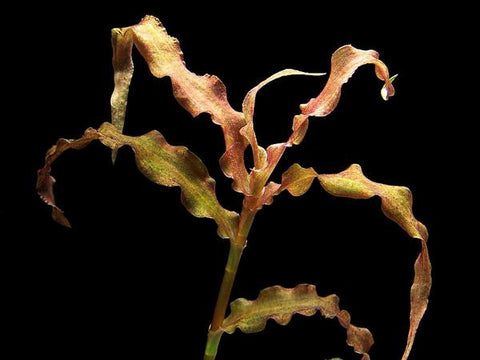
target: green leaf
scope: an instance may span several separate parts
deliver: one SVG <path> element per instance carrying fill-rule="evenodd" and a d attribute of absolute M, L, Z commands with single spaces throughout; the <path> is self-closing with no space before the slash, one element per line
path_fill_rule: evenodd
<path fill-rule="evenodd" d="M 180 105 L 194 117 L 202 113 L 210 114 L 213 122 L 222 127 L 225 143 L 225 151 L 220 160 L 221 167 L 226 176 L 234 179 L 233 187 L 237 192 L 250 193 L 246 169 L 244 163 L 244 152 L 248 144 L 244 136 L 240 134 L 240 129 L 246 125 L 243 113 L 234 110 L 229 103 L 225 86 L 217 76 L 207 74 L 200 77 L 187 69 L 179 43 L 177 39 L 169 35 L 159 20 L 152 16 L 145 16 L 139 24 L 124 28 L 112 30 L 113 58 L 115 77 L 115 87 L 111 98 L 112 112 L 112 122 L 121 133 L 124 124 L 128 93 L 131 78 L 133 73 L 132 48 L 134 44 L 147 63 L 152 74 L 157 78 L 168 77 L 172 80 L 173 93 Z"/>
<path fill-rule="evenodd" d="M 401 186 L 394 186 L 373 182 L 364 176 L 360 165 L 354 164 L 347 169 L 337 174 L 318 174 L 311 168 L 306 169 L 295 163 L 283 174 L 281 184 L 269 183 L 267 188 L 271 190 L 261 199 L 262 203 L 256 206 L 271 204 L 273 197 L 284 190 L 288 190 L 292 195 L 297 196 L 304 194 L 310 187 L 316 177 L 324 189 L 334 196 L 358 199 L 367 199 L 378 195 L 381 199 L 381 207 L 385 216 L 397 223 L 408 235 L 421 241 L 421 251 L 414 264 L 414 280 L 411 288 L 410 315 L 410 324 L 406 347 L 402 360 L 406 360 L 411 350 L 419 324 L 427 308 L 432 283 L 431 272 L 431 265 L 427 246 L 428 232 L 425 226 L 414 217 L 412 207 L 413 203 L 412 194 L 408 188 Z"/>
<path fill-rule="evenodd" d="M 335 294 L 324 297 L 318 296 L 314 285 L 306 284 L 301 284 L 293 288 L 284 288 L 280 286 L 274 286 L 263 289 L 256 300 L 237 299 L 232 302 L 230 315 L 225 319 L 221 329 L 230 334 L 238 328 L 245 333 L 252 333 L 259 332 L 265 329 L 267 320 L 272 319 L 281 325 L 287 325 L 295 313 L 306 316 L 312 316 L 318 311 L 326 318 L 338 318 L 339 322 L 347 331 L 347 343 L 354 348 L 354 351 L 364 355 L 362 359 L 366 360 L 370 358 L 367 353 L 374 342 L 373 337 L 368 329 L 357 327 L 351 324 L 349 312 L 339 309 L 339 299 Z"/>
<path fill-rule="evenodd" d="M 276 191 L 278 193 L 286 189 L 292 196 L 300 196 L 306 193 L 309 189 L 313 181 L 317 176 L 317 174 L 313 168 L 303 168 L 297 164 L 293 164 L 289 169 L 282 174 L 282 182 L 280 188 Z"/>
<path fill-rule="evenodd" d="M 142 136 L 132 137 L 121 134 L 113 124 L 105 123 L 97 130 L 89 128 L 81 138 L 76 140 L 60 139 L 47 153 L 44 167 L 38 171 L 37 192 L 44 201 L 52 207 L 52 215 L 55 220 L 65 226 L 69 226 L 69 222 L 63 214 L 63 211 L 56 206 L 53 191 L 54 178 L 50 174 L 51 166 L 55 159 L 68 149 L 81 149 L 94 140 L 99 140 L 106 146 L 115 151 L 125 145 L 130 146 L 134 152 L 137 165 L 140 171 L 150 180 L 160 185 L 169 186 L 179 186 L 181 190 L 181 201 L 190 213 L 197 217 L 204 217 L 214 219 L 218 226 L 218 234 L 223 238 L 234 238 L 238 225 L 238 214 L 223 208 L 219 203 L 215 194 L 215 181 L 210 177 L 206 168 L 199 158 L 184 146 L 171 146 L 158 131 L 152 131 Z"/>
<path fill-rule="evenodd" d="M 346 170 L 337 174 L 323 174 L 318 176 L 321 185 L 326 191 L 335 196 L 345 197 L 357 199 L 367 199 L 376 195 L 380 197 L 382 201 L 382 210 L 387 217 L 394 221 L 400 226 L 412 237 L 427 241 L 428 235 L 426 227 L 414 217 L 412 210 L 412 195 L 409 189 L 405 187 L 388 185 L 374 182 L 365 177 L 359 164 L 353 164 Z"/>

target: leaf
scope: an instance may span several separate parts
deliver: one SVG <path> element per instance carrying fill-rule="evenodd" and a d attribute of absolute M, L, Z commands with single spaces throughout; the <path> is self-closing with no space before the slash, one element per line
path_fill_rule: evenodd
<path fill-rule="evenodd" d="M 234 238 L 238 225 L 238 214 L 223 208 L 219 203 L 215 194 L 215 181 L 210 177 L 206 168 L 199 158 L 185 147 L 169 145 L 159 131 L 152 131 L 142 136 L 134 137 L 122 135 L 111 123 L 105 123 L 97 130 L 89 128 L 81 138 L 76 140 L 60 139 L 47 153 L 44 167 L 38 171 L 37 192 L 44 201 L 52 207 L 52 215 L 55 220 L 65 226 L 70 226 L 62 210 L 56 206 L 53 191 L 54 178 L 50 174 L 52 162 L 66 150 L 71 149 L 81 149 L 94 140 L 99 140 L 114 151 L 125 145 L 130 146 L 134 152 L 137 165 L 140 171 L 150 180 L 160 185 L 169 186 L 179 186 L 181 190 L 181 200 L 183 204 L 191 214 L 197 217 L 204 217 L 214 219 L 218 226 L 218 235 L 223 238 Z"/>
<path fill-rule="evenodd" d="M 277 191 L 277 194 L 282 191 L 286 189 L 291 195 L 296 196 L 300 196 L 306 193 L 309 189 L 313 181 L 317 176 L 317 174 L 313 168 L 306 169 L 297 164 L 293 164 L 282 176 L 282 182 L 280 187 Z"/>
<path fill-rule="evenodd" d="M 323 188 L 332 195 L 360 199 L 367 199 L 376 195 L 381 198 L 381 208 L 386 217 L 394 221 L 412 237 L 420 240 L 422 248 L 414 266 L 415 274 L 411 292 L 410 326 L 405 351 L 401 360 L 406 360 L 411 350 L 419 324 L 426 310 L 432 283 L 431 274 L 431 264 L 429 258 L 427 246 L 428 233 L 426 227 L 414 217 L 412 210 L 413 199 L 410 190 L 406 187 L 386 185 L 374 182 L 365 177 L 359 165 L 354 164 L 341 173 L 330 175 L 318 175 L 319 180 Z"/>
<path fill-rule="evenodd" d="M 392 82 L 396 76 L 390 78 L 388 69 L 384 63 L 379 60 L 379 55 L 376 51 L 370 50 L 363 50 L 357 49 L 350 45 L 345 45 L 334 52 L 331 61 L 331 71 L 327 83 L 321 92 L 317 97 L 312 99 L 306 104 L 300 105 L 301 114 L 295 116 L 292 125 L 292 132 L 289 138 L 286 142 L 269 145 L 266 151 L 266 156 L 263 156 L 262 167 L 258 167 L 252 171 L 250 178 L 250 188 L 257 192 L 265 185 L 284 153 L 286 148 L 291 146 L 300 144 L 305 136 L 308 126 L 308 118 L 311 116 L 321 117 L 326 116 L 334 110 L 338 103 L 341 93 L 341 88 L 359 67 L 366 64 L 374 64 L 377 77 L 385 82 L 380 94 L 385 100 L 394 95 L 395 91 Z M 265 83 L 261 83 L 248 94 L 244 101 L 244 111 L 247 121 L 253 117 L 254 96 L 258 90 Z M 251 139 L 250 143 L 256 143 L 256 139 L 253 139 L 253 127 L 248 133 L 248 138 Z M 274 79 L 270 78 L 264 81 L 266 83 Z"/>
<path fill-rule="evenodd" d="M 280 286 L 274 286 L 263 289 L 256 300 L 252 301 L 242 298 L 234 300 L 231 304 L 231 312 L 222 325 L 222 329 L 231 335 L 237 328 L 246 333 L 252 333 L 259 332 L 265 329 L 267 320 L 272 319 L 281 325 L 287 325 L 294 314 L 300 314 L 306 316 L 312 316 L 318 311 L 326 318 L 338 318 L 340 324 L 347 329 L 347 344 L 353 347 L 355 352 L 363 354 L 362 360 L 369 360 L 368 352 L 374 341 L 369 329 L 357 327 L 351 324 L 349 312 L 339 309 L 339 299 L 335 294 L 324 297 L 318 296 L 314 285 L 306 284 L 301 284 L 293 288 L 284 288 Z"/>
<path fill-rule="evenodd" d="M 373 182 L 364 176 L 360 165 L 354 164 L 347 169 L 337 174 L 318 174 L 311 168 L 306 169 L 295 163 L 283 174 L 281 184 L 270 183 L 267 187 L 274 190 L 268 193 L 257 206 L 270 204 L 274 196 L 285 190 L 296 196 L 303 195 L 310 187 L 316 177 L 324 189 L 331 194 L 335 196 L 357 199 L 367 199 L 378 195 L 381 199 L 381 207 L 385 216 L 397 223 L 408 235 L 421 241 L 421 251 L 415 262 L 414 269 L 415 275 L 411 289 L 410 314 L 410 326 L 405 350 L 402 360 L 406 360 L 411 350 L 419 324 L 426 310 L 432 282 L 431 275 L 431 266 L 427 246 L 428 232 L 425 226 L 414 217 L 412 209 L 413 199 L 410 191 L 407 187 L 389 185 Z"/>
<path fill-rule="evenodd" d="M 244 161 L 244 152 L 248 144 L 245 138 L 240 133 L 240 129 L 247 125 L 243 114 L 234 110 L 228 102 L 226 88 L 219 78 L 208 74 L 200 76 L 189 71 L 186 67 L 178 40 L 170 36 L 157 18 L 150 16 L 146 16 L 136 25 L 120 29 L 112 29 L 113 61 L 115 76 L 115 88 L 111 98 L 112 110 L 112 122 L 121 133 L 125 119 L 128 90 L 133 72 L 132 49 L 134 44 L 147 63 L 152 74 L 157 78 L 170 77 L 174 95 L 180 105 L 194 117 L 202 113 L 210 114 L 213 122 L 221 126 L 223 130 L 226 150 L 220 160 L 221 167 L 226 176 L 234 179 L 233 187 L 237 192 L 250 193 Z"/>
<path fill-rule="evenodd" d="M 318 175 L 319 180 L 323 188 L 332 195 L 357 199 L 367 199 L 376 195 L 380 197 L 382 201 L 382 209 L 385 215 L 398 224 L 412 237 L 427 241 L 428 235 L 426 227 L 415 218 L 412 211 L 412 196 L 410 191 L 407 187 L 387 185 L 374 182 L 365 177 L 359 164 L 353 164 L 346 170 L 337 174 L 322 175 Z"/>
<path fill-rule="evenodd" d="M 253 120 L 256 97 L 259 90 L 271 82 L 286 76 L 298 75 L 311 76 L 322 76 L 326 73 L 312 73 L 304 72 L 292 69 L 285 69 L 274 74 L 261 82 L 247 93 L 247 94 L 243 101 L 242 109 L 247 125 L 241 129 L 241 133 L 246 137 L 252 147 L 252 150 L 255 162 L 255 166 L 258 170 L 262 168 L 267 164 L 265 163 L 266 157 L 265 150 L 258 145 L 255 133 L 253 127 Z"/>
<path fill-rule="evenodd" d="M 379 55 L 376 51 L 370 50 L 363 50 L 357 49 L 350 45 L 345 45 L 334 52 L 331 61 L 331 72 L 327 83 L 322 91 L 317 97 L 312 99 L 306 104 L 300 106 L 303 115 L 322 117 L 327 115 L 333 111 L 337 105 L 340 97 L 342 85 L 346 83 L 356 70 L 359 67 L 366 64 L 374 64 L 377 77 L 385 83 L 381 91 L 382 99 L 387 100 L 396 93 L 392 84 L 396 76 L 390 78 L 388 69 L 384 63 L 379 60 Z"/>

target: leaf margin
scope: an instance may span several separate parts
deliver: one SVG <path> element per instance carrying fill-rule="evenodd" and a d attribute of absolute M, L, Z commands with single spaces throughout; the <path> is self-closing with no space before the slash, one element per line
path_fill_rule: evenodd
<path fill-rule="evenodd" d="M 283 173 L 281 185 L 271 182 L 267 186 L 274 190 L 268 193 L 257 206 L 269 205 L 273 202 L 273 197 L 286 190 L 294 196 L 303 195 L 310 187 L 314 179 L 318 179 L 319 183 L 329 194 L 339 197 L 346 197 L 354 199 L 367 199 L 378 195 L 381 199 L 381 209 L 385 216 L 396 223 L 411 237 L 417 239 L 421 242 L 421 249 L 414 264 L 414 277 L 410 292 L 410 324 L 405 349 L 401 360 L 407 360 L 410 354 L 420 322 L 424 315 L 428 306 L 430 292 L 432 284 L 431 265 L 427 244 L 428 236 L 428 231 L 425 225 L 416 219 L 413 213 L 413 198 L 410 190 L 406 187 L 383 184 L 372 181 L 365 176 L 360 165 L 352 164 L 345 170 L 336 174 L 319 174 L 312 168 L 303 168 L 297 162 Z M 403 210 L 387 195 L 392 194 L 393 199 L 400 199 L 400 204 L 403 205 Z M 296 188 L 296 181 L 298 177 L 301 184 L 300 190 Z"/>
<path fill-rule="evenodd" d="M 121 134 L 113 124 L 105 122 L 98 129 L 88 128 L 80 139 L 59 139 L 56 144 L 47 151 L 44 166 L 37 172 L 37 192 L 41 199 L 52 208 L 52 219 L 64 226 L 71 227 L 70 223 L 56 203 L 53 191 L 55 180 L 50 174 L 53 162 L 65 151 L 71 149 L 81 149 L 95 140 L 99 140 L 102 144 L 116 151 L 121 147 L 127 145 L 134 151 L 137 165 L 142 174 L 157 184 L 165 186 L 180 186 L 182 203 L 191 214 L 197 217 L 204 217 L 213 219 L 218 225 L 217 233 L 220 237 L 233 239 L 237 233 L 239 215 L 235 212 L 227 210 L 221 206 L 215 194 L 215 180 L 211 178 L 203 162 L 192 152 L 183 146 L 174 146 L 169 144 L 160 132 L 155 130 L 140 136 L 133 137 Z M 164 152 L 165 161 L 161 159 L 156 163 L 164 162 L 163 168 L 159 169 L 152 165 L 142 163 L 144 156 L 141 152 L 148 153 L 150 144 L 153 151 L 158 150 L 157 158 Z M 205 201 L 202 207 L 201 200 Z M 166 171 L 167 166 L 170 171 Z M 188 179 L 189 174 L 192 178 Z"/>
<path fill-rule="evenodd" d="M 352 347 L 356 353 L 362 354 L 362 360 L 369 360 L 368 351 L 374 342 L 372 334 L 368 329 L 355 326 L 351 324 L 351 317 L 348 311 L 339 309 L 339 299 L 337 295 L 331 295 L 324 297 L 318 296 L 315 285 L 307 284 L 300 284 L 293 288 L 287 288 L 277 285 L 262 289 L 255 300 L 248 300 L 244 298 L 236 299 L 230 303 L 231 312 L 222 325 L 222 331 L 232 334 L 237 328 L 245 333 L 253 333 L 263 331 L 269 319 L 273 319 L 278 324 L 284 326 L 290 322 L 293 315 L 298 314 L 305 316 L 312 316 L 319 312 L 326 318 L 332 318 L 337 317 L 340 325 L 346 329 L 347 335 L 347 344 Z M 289 310 L 284 310 L 287 302 Z M 282 305 L 276 305 L 277 301 Z"/>

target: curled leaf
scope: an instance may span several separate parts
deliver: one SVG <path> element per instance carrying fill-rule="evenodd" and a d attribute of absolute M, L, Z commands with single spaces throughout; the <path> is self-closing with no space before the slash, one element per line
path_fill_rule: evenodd
<path fill-rule="evenodd" d="M 242 109 L 247 125 L 241 130 L 242 134 L 246 137 L 252 147 L 252 150 L 255 162 L 255 166 L 257 169 L 261 169 L 266 165 L 265 161 L 266 159 L 265 150 L 259 147 L 257 141 L 253 127 L 253 120 L 256 97 L 259 90 L 271 82 L 286 76 L 298 75 L 311 76 L 322 76 L 326 73 L 312 73 L 304 72 L 292 69 L 285 69 L 274 74 L 261 82 L 247 93 L 247 94 L 243 101 Z"/>
<path fill-rule="evenodd" d="M 381 95 L 385 100 L 394 95 L 395 91 L 392 82 L 396 76 L 390 78 L 388 69 L 384 63 L 379 60 L 379 55 L 376 51 L 370 50 L 363 50 L 357 49 L 350 45 L 344 45 L 333 53 L 331 61 L 331 71 L 327 83 L 321 92 L 317 97 L 312 99 L 306 104 L 300 105 L 301 114 L 295 116 L 292 125 L 292 132 L 289 138 L 286 142 L 269 145 L 266 151 L 266 156 L 263 156 L 262 167 L 258 167 L 252 171 L 250 178 L 250 188 L 257 192 L 264 186 L 283 155 L 287 147 L 300 144 L 304 137 L 308 127 L 308 118 L 311 116 L 326 116 L 334 110 L 338 103 L 341 93 L 342 85 L 346 83 L 356 70 L 359 67 L 366 64 L 374 64 L 376 76 L 384 82 L 384 86 L 381 91 Z M 261 83 L 248 94 L 244 101 L 244 112 L 247 119 L 251 119 L 253 115 L 254 97 L 261 86 L 277 77 L 275 75 Z M 256 143 L 253 132 L 253 125 L 252 130 L 246 131 L 251 143 Z"/>
<path fill-rule="evenodd" d="M 378 195 L 381 199 L 381 207 L 385 216 L 397 223 L 408 235 L 421 241 L 421 250 L 414 266 L 414 280 L 411 288 L 410 313 L 410 324 L 406 347 L 402 360 L 406 360 L 411 350 L 419 324 L 427 308 L 432 281 L 431 274 L 431 264 L 429 258 L 427 246 L 428 232 L 425 226 L 414 217 L 412 209 L 413 200 L 410 190 L 405 187 L 388 185 L 374 182 L 365 177 L 359 164 L 353 164 L 347 169 L 337 174 L 318 174 L 311 168 L 306 169 L 295 163 L 283 174 L 281 184 L 270 183 L 268 188 L 275 189 L 262 199 L 263 204 L 270 204 L 274 196 L 285 190 L 289 191 L 292 195 L 297 196 L 304 194 L 310 187 L 314 179 L 318 179 L 321 185 L 326 191 L 335 196 L 357 199 L 367 199 Z"/>
<path fill-rule="evenodd" d="M 337 105 L 340 97 L 342 85 L 346 83 L 356 70 L 359 67 L 366 64 L 374 64 L 376 76 L 386 84 L 382 87 L 381 95 L 385 100 L 394 95 L 395 91 L 392 82 L 394 77 L 390 78 L 388 69 L 384 63 L 379 59 L 379 55 L 376 51 L 370 50 L 360 50 L 350 45 L 346 45 L 333 52 L 331 63 L 331 72 L 327 83 L 324 88 L 318 96 L 310 100 L 307 104 L 301 105 L 302 114 L 310 116 L 324 117 L 333 111 Z"/>
<path fill-rule="evenodd" d="M 395 222 L 411 236 L 421 241 L 421 251 L 415 262 L 414 268 L 415 274 L 411 292 L 410 326 L 405 350 L 402 360 L 406 360 L 411 350 L 419 324 L 427 308 L 432 281 L 431 276 L 431 264 L 429 258 L 427 246 L 428 233 L 426 227 L 414 217 L 412 210 L 413 199 L 410 190 L 406 187 L 386 185 L 374 182 L 365 177 L 359 165 L 354 164 L 344 171 L 337 174 L 317 176 L 323 188 L 333 195 L 358 199 L 367 199 L 376 195 L 380 197 L 382 210 L 385 215 Z"/>
<path fill-rule="evenodd" d="M 367 353 L 374 342 L 373 337 L 368 329 L 357 327 L 351 324 L 349 312 L 339 309 L 339 298 L 335 294 L 324 297 L 318 296 L 314 285 L 306 284 L 301 284 L 293 288 L 284 288 L 280 286 L 274 286 L 263 289 L 256 300 L 251 301 L 243 298 L 236 299 L 231 304 L 231 312 L 222 325 L 222 330 L 230 334 L 238 328 L 245 333 L 253 333 L 263 331 L 269 318 L 281 325 L 287 325 L 295 313 L 306 316 L 312 316 L 318 311 L 326 318 L 338 318 L 339 322 L 347 331 L 347 344 L 353 347 L 355 352 L 363 354 L 362 360 L 370 359 Z"/>
<path fill-rule="evenodd" d="M 138 25 L 112 30 L 113 62 L 115 74 L 115 88 L 111 98 L 112 110 L 112 123 L 121 131 L 125 118 L 125 112 L 129 85 L 133 73 L 132 46 L 135 45 L 147 63 L 152 74 L 157 78 L 170 77 L 174 95 L 180 105 L 194 117 L 202 113 L 210 114 L 213 122 L 223 128 L 226 150 L 219 161 L 225 175 L 234 179 L 233 187 L 238 192 L 249 193 L 247 177 L 247 172 L 244 165 L 244 153 L 247 143 L 245 137 L 240 134 L 240 129 L 246 125 L 243 114 L 234 110 L 228 102 L 226 88 L 219 78 L 208 74 L 200 76 L 189 71 L 186 67 L 178 40 L 169 35 L 159 20 L 152 16 L 145 16 Z"/>
<path fill-rule="evenodd" d="M 164 137 L 157 131 L 152 131 L 142 136 L 132 137 L 121 134 L 113 124 L 105 123 L 97 130 L 89 128 L 81 138 L 76 140 L 60 139 L 47 153 L 44 167 L 38 171 L 37 191 L 43 200 L 52 207 L 52 215 L 56 221 L 64 225 L 69 225 L 68 221 L 61 210 L 56 206 L 53 194 L 54 179 L 50 174 L 52 162 L 67 149 L 81 149 L 94 140 L 99 140 L 106 146 L 113 150 L 117 150 L 124 145 L 130 146 L 134 152 L 137 165 L 140 171 L 150 180 L 160 185 L 169 186 L 179 186 L 181 190 L 181 201 L 190 213 L 197 217 L 204 217 L 214 219 L 218 226 L 218 234 L 223 238 L 234 238 L 238 224 L 238 214 L 223 208 L 219 203 L 215 194 L 215 181 L 210 177 L 206 168 L 199 158 L 184 146 L 173 146 L 167 143 Z"/>

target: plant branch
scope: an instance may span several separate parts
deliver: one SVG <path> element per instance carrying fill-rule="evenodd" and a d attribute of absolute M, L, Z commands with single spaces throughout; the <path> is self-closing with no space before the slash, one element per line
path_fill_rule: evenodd
<path fill-rule="evenodd" d="M 221 337 L 223 333 L 221 326 L 224 320 L 228 304 L 236 275 L 242 254 L 247 242 L 247 237 L 255 216 L 256 212 L 246 207 L 244 202 L 243 209 L 240 218 L 239 228 L 235 238 L 231 240 L 230 245 L 229 253 L 221 286 L 219 291 L 212 321 L 209 331 L 204 357 L 204 360 L 211 360 L 215 359 Z"/>

